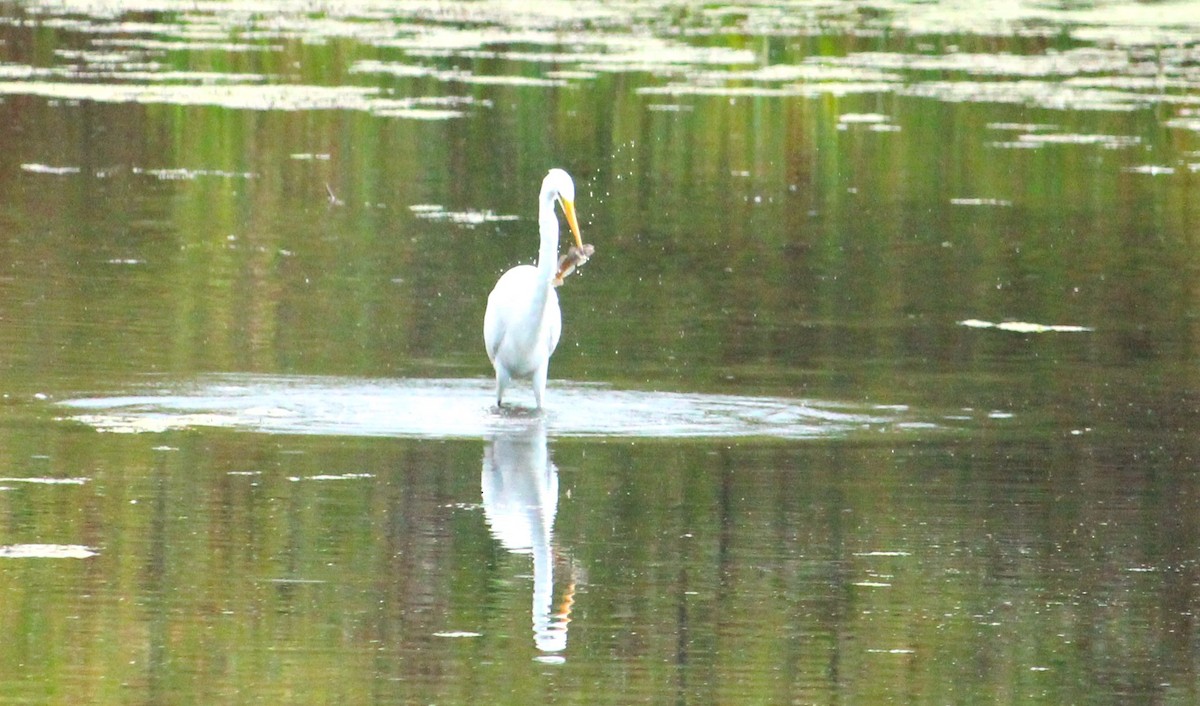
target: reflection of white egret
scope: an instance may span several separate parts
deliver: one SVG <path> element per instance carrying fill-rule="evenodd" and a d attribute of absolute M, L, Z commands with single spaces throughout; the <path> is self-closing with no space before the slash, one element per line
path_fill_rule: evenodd
<path fill-rule="evenodd" d="M 563 169 L 551 169 L 543 180 L 539 201 L 540 246 L 537 266 L 521 265 L 508 270 L 499 280 L 489 295 L 484 321 L 485 347 L 495 369 L 497 405 L 502 404 L 505 389 L 513 377 L 531 379 L 537 408 L 542 406 L 550 358 L 557 345 L 561 331 L 561 311 L 553 284 L 558 264 L 559 226 L 554 206 L 556 201 L 560 203 L 578 248 L 583 248 L 574 208 L 574 183 Z"/>
<path fill-rule="evenodd" d="M 558 497 L 557 469 L 549 458 L 544 421 L 538 420 L 524 429 L 502 432 L 489 441 L 484 453 L 481 483 L 485 516 L 494 537 L 510 552 L 532 554 L 534 562 L 534 583 L 532 609 L 535 643 L 540 651 L 551 652 L 565 650 L 573 593 L 570 588 L 557 612 L 553 606 L 554 554 L 551 542 Z"/>

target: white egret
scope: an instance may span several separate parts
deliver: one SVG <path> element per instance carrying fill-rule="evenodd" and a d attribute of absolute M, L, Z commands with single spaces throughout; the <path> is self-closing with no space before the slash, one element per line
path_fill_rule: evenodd
<path fill-rule="evenodd" d="M 577 245 L 581 251 L 583 246 L 576 218 L 574 204 L 575 191 L 572 179 L 564 170 L 556 168 L 549 171 L 542 183 L 539 201 L 539 219 L 540 243 L 537 266 L 525 265 L 513 267 L 503 274 L 489 295 L 484 320 L 484 339 L 487 352 L 495 370 L 497 404 L 502 407 L 504 392 L 513 378 L 531 378 L 536 405 L 542 408 L 550 358 L 556 347 L 561 333 L 561 313 L 554 285 L 558 264 L 559 224 L 555 210 L 555 201 L 560 204 Z"/>

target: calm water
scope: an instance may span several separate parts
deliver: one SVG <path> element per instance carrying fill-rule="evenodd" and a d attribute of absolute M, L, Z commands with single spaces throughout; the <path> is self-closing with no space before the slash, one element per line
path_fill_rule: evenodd
<path fill-rule="evenodd" d="M 0 629 L 0 703 L 640 703 L 1185 704 L 1200 700 L 1200 144 L 1200 3 L 1039 3 L 532 4 L 355 2 L 330 4 L 148 0 L 135 4 L 50 0 L 0 4 Z M 535 256 L 536 189 L 551 165 L 575 175 L 583 233 L 598 254 L 560 290 L 565 323 L 544 413 L 494 411 L 480 332 L 485 294 L 502 271 Z"/>

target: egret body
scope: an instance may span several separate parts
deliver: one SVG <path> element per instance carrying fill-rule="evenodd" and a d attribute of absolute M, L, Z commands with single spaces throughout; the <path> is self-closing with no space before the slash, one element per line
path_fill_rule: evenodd
<path fill-rule="evenodd" d="M 537 266 L 523 265 L 514 267 L 503 274 L 489 295 L 484 320 L 484 339 L 487 352 L 495 370 L 497 404 L 502 407 L 504 392 L 514 378 L 531 379 L 536 406 L 542 408 L 550 358 L 556 347 L 561 333 L 561 313 L 554 285 L 558 262 L 559 224 L 555 209 L 556 202 L 560 205 L 578 247 L 583 248 L 574 208 L 574 183 L 566 171 L 556 168 L 549 171 L 542 183 L 539 199 L 539 222 L 540 242 Z"/>

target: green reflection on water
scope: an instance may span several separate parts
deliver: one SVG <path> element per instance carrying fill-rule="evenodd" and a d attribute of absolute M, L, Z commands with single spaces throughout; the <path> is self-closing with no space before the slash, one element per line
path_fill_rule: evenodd
<path fill-rule="evenodd" d="M 490 536 L 479 504 L 480 443 L 292 438 L 210 433 L 137 436 L 67 433 L 28 447 L 51 457 L 14 463 L 51 477 L 87 469 L 84 486 L 25 485 L 0 492 L 7 541 L 82 542 L 100 553 L 88 560 L 3 560 L 0 577 L 9 635 L 0 655 L 16 669 L 4 683 L 6 698 L 121 700 L 124 696 L 261 699 L 372 698 L 386 702 L 466 700 L 483 688 L 504 703 L 535 697 L 583 703 L 666 698 L 764 701 L 856 699 L 1075 701 L 1101 683 L 1111 695 L 1151 688 L 1149 680 L 1186 678 L 1192 667 L 1178 650 L 1194 595 L 1194 487 L 1139 480 L 1170 474 L 1171 458 L 1151 458 L 1135 471 L 1125 455 L 1080 442 L 1059 447 L 981 442 L 905 450 L 882 445 L 550 443 L 562 482 L 553 538 L 558 563 L 556 597 L 574 592 L 566 662 L 547 675 L 530 665 L 536 655 L 530 625 L 531 560 L 502 550 Z M 597 695 L 587 685 L 597 680 L 621 686 Z"/>

